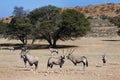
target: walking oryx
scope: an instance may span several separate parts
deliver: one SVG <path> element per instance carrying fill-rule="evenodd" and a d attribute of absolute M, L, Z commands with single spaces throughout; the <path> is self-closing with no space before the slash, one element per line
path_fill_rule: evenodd
<path fill-rule="evenodd" d="M 69 54 L 67 54 L 66 58 L 70 60 L 76 67 L 78 63 L 83 63 L 83 69 L 85 69 L 85 67 L 88 67 L 88 61 L 86 57 L 84 56 L 78 56 L 80 55 L 76 56 L 72 54 L 75 49 L 72 50 L 71 51 L 70 49 Z"/>
<path fill-rule="evenodd" d="M 37 56 L 33 56 L 29 53 L 27 52 L 29 51 L 23 50 L 21 52 L 21 57 L 23 60 L 26 68 L 26 63 L 28 62 L 30 66 L 34 66 L 33 65 L 35 66 L 35 71 L 37 69 L 38 65 L 38 57 Z"/>

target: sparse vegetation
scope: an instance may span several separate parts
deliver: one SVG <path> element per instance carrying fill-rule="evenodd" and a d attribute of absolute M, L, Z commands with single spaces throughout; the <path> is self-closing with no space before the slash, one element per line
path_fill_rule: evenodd
<path fill-rule="evenodd" d="M 118 34 L 120 37 L 120 15 L 117 16 L 110 19 L 110 21 L 118 27 Z"/>

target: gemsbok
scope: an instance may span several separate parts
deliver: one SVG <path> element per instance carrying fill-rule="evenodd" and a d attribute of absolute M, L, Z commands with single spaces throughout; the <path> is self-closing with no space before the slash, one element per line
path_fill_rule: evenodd
<path fill-rule="evenodd" d="M 52 55 L 54 54 L 52 53 L 57 53 L 58 55 L 58 49 L 50 47 L 49 48 L 49 49 Z"/>
<path fill-rule="evenodd" d="M 8 47 L 7 50 L 8 48 L 11 52 L 12 50 L 15 51 L 15 48 L 13 47 Z"/>
<path fill-rule="evenodd" d="M 22 50 L 21 53 L 21 57 L 23 60 L 26 68 L 26 63 L 28 62 L 30 66 L 34 66 L 33 65 L 35 66 L 35 71 L 38 67 L 38 57 L 36 56 L 31 55 L 28 51 L 24 50 Z"/>
<path fill-rule="evenodd" d="M 48 69 L 49 68 L 51 68 L 52 70 L 53 65 L 59 65 L 60 69 L 61 72 L 61 69 L 65 61 L 64 58 L 65 60 L 65 55 L 61 55 L 63 56 L 58 56 L 50 57 L 48 60 L 47 65 L 47 74 L 49 70 Z"/>
<path fill-rule="evenodd" d="M 102 54 L 102 60 L 104 66 L 106 63 L 106 58 L 107 60 L 105 53 L 103 56 Z"/>
<path fill-rule="evenodd" d="M 78 56 L 80 55 L 76 56 L 71 53 L 73 53 L 75 49 L 72 50 L 71 51 L 70 49 L 69 54 L 67 54 L 66 58 L 70 60 L 76 67 L 78 63 L 83 63 L 83 69 L 84 71 L 85 67 L 88 67 L 88 62 L 87 57 L 83 56 Z M 67 52 L 68 52 L 68 51 L 67 50 Z"/>

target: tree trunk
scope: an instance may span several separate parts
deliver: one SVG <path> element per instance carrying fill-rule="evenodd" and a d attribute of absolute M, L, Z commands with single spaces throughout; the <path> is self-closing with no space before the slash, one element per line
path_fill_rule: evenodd
<path fill-rule="evenodd" d="M 56 42 L 57 44 L 57 40 L 55 40 L 57 39 L 53 40 L 53 44 L 52 45 L 53 47 L 57 47 Z"/>
<path fill-rule="evenodd" d="M 21 38 L 20 36 L 19 40 L 24 44 L 22 45 L 26 45 L 27 43 L 27 39 Z"/>
<path fill-rule="evenodd" d="M 24 41 L 26 46 L 27 42 L 27 34 L 24 40 L 26 41 Z"/>
<path fill-rule="evenodd" d="M 49 44 L 49 46 L 52 46 L 52 41 L 51 40 L 47 40 Z"/>

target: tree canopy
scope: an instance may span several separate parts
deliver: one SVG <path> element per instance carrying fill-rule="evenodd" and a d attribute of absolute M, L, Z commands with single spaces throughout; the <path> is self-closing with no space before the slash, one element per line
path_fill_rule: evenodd
<path fill-rule="evenodd" d="M 23 7 L 15 7 L 13 12 L 14 16 L 11 21 L 7 27 L 7 31 L 8 38 L 12 39 L 16 39 L 20 40 L 23 44 L 27 44 L 27 40 L 29 39 L 33 39 L 35 41 L 37 39 L 42 39 L 46 40 L 49 44 L 51 46 L 57 47 L 56 46 L 56 44 L 58 40 L 63 40 L 61 41 L 69 40 L 73 40 L 79 37 L 82 37 L 87 34 L 87 33 L 90 29 L 90 24 L 84 14 L 81 13 L 75 10 L 71 9 L 63 10 L 60 8 L 55 6 L 49 5 L 47 6 L 45 6 L 35 9 L 32 11 L 28 13 Z"/>
<path fill-rule="evenodd" d="M 47 40 L 50 45 L 52 46 L 56 46 L 56 42 L 59 40 L 67 40 L 75 38 L 84 36 L 87 32 L 88 31 L 90 30 L 89 24 L 90 24 L 83 14 L 75 10 L 70 9 L 62 11 L 60 8 L 53 6 L 50 5 L 46 6 L 39 8 L 36 9 L 31 12 L 30 12 L 29 16 L 30 20 L 32 20 L 31 22 L 37 26 L 35 27 L 38 31 L 37 34 L 39 34 L 41 38 Z"/>
<path fill-rule="evenodd" d="M 0 37 L 3 37 L 5 34 L 6 27 L 8 24 L 9 23 L 5 23 L 1 21 L 0 22 Z"/>
<path fill-rule="evenodd" d="M 6 33 L 7 33 L 9 39 L 16 39 L 20 40 L 23 44 L 27 44 L 28 36 L 29 35 L 30 35 L 32 29 L 31 29 L 33 25 L 31 23 L 29 19 L 29 17 L 28 19 L 26 15 L 25 17 L 25 11 L 26 13 L 25 9 L 24 11 L 22 7 L 15 7 L 13 12 L 15 16 L 13 17 L 11 21 L 7 27 Z"/>
<path fill-rule="evenodd" d="M 85 34 L 86 36 L 87 31 L 91 30 L 90 29 L 90 25 L 89 27 L 90 24 L 86 18 L 85 19 L 85 15 L 75 10 L 71 9 L 68 9 L 64 11 L 60 14 L 61 19 L 59 20 L 62 22 L 59 23 L 59 27 L 62 28 L 62 33 L 63 33 L 61 37 L 61 39 L 65 40 L 63 39 L 67 40 L 65 39 L 70 39 L 84 36 Z"/>

